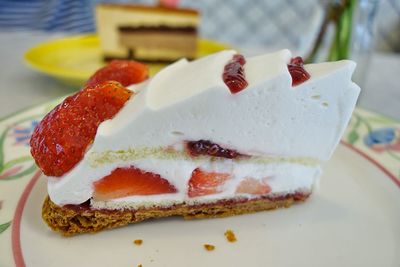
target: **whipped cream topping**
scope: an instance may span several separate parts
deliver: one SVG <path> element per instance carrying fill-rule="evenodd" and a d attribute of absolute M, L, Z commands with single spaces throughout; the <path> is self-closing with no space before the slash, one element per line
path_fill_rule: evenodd
<path fill-rule="evenodd" d="M 179 144 L 186 140 L 209 140 L 224 147 L 249 155 L 280 157 L 301 157 L 319 160 L 328 160 L 339 141 L 349 120 L 360 90 L 350 79 L 355 67 L 355 62 L 347 61 L 305 65 L 305 68 L 311 76 L 309 80 L 295 87 L 291 86 L 292 82 L 287 66 L 292 56 L 288 50 L 284 50 L 270 54 L 247 58 L 244 67 L 248 87 L 233 96 L 221 78 L 225 64 L 237 53 L 231 49 L 191 62 L 181 60 L 164 69 L 149 81 L 130 87 L 136 93 L 113 119 L 103 122 L 99 127 L 94 142 L 80 163 L 60 178 L 49 178 L 48 191 L 51 199 L 58 205 L 83 203 L 93 195 L 92 183 L 109 174 L 117 167 L 133 165 L 146 171 L 154 172 L 171 181 L 176 177 L 185 187 L 190 173 L 196 168 L 188 161 L 184 164 L 179 161 L 162 164 L 159 159 L 139 159 L 128 162 L 123 160 L 97 166 L 90 164 L 91 155 L 111 152 L 122 152 L 133 149 L 169 147 Z"/>
<path fill-rule="evenodd" d="M 233 96 L 221 78 L 225 64 L 234 56 L 235 51 L 224 51 L 190 63 L 182 60 L 166 68 L 147 83 L 134 87 L 139 93 L 126 103 L 125 107 L 111 120 L 106 121 L 101 124 L 90 152 L 115 151 L 141 147 L 165 147 L 186 140 L 209 140 L 222 146 L 253 155 L 269 155 L 317 158 L 323 160 L 329 159 L 347 124 L 359 93 L 359 87 L 350 81 L 356 64 L 350 61 L 305 65 L 305 69 L 310 73 L 311 79 L 296 87 L 291 87 L 291 77 L 286 66 L 292 56 L 287 49 L 279 52 L 246 59 L 245 70 L 248 88 Z"/>

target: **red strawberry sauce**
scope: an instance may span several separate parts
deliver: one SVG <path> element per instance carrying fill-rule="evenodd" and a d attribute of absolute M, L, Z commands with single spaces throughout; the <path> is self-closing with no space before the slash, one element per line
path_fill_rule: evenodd
<path fill-rule="evenodd" d="M 187 141 L 186 144 L 186 148 L 189 154 L 194 157 L 202 155 L 206 155 L 216 157 L 220 157 L 227 158 L 231 159 L 236 158 L 239 156 L 243 156 L 245 155 L 241 154 L 234 150 L 224 148 L 219 145 L 207 140 L 199 140 L 197 141 Z"/>
<path fill-rule="evenodd" d="M 292 86 L 296 86 L 306 81 L 311 77 L 309 73 L 304 69 L 304 63 L 302 58 L 300 57 L 296 57 L 291 59 L 290 63 L 288 65 L 288 69 L 290 74 L 292 78 Z"/>
<path fill-rule="evenodd" d="M 230 90 L 232 94 L 238 93 L 247 87 L 248 83 L 245 78 L 244 68 L 243 67 L 246 62 L 244 57 L 239 54 L 237 54 L 233 56 L 233 57 L 225 66 L 223 74 L 223 80 Z"/>
<path fill-rule="evenodd" d="M 233 95 L 245 89 L 248 85 L 245 75 L 244 68 L 246 61 L 243 55 L 237 54 L 225 65 L 223 75 L 223 80 L 230 90 Z M 304 69 L 304 60 L 300 57 L 294 57 L 287 66 L 290 74 L 292 78 L 292 86 L 296 86 L 306 81 L 311 77 L 309 73 Z"/>

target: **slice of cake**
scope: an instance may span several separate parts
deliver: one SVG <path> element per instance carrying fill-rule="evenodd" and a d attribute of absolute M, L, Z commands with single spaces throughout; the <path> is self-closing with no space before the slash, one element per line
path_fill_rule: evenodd
<path fill-rule="evenodd" d="M 31 140 L 31 151 L 38 165 L 48 178 L 48 197 L 43 205 L 43 218 L 51 228 L 66 235 L 98 231 L 152 218 L 178 215 L 187 218 L 221 217 L 290 206 L 293 202 L 306 200 L 321 173 L 320 163 L 330 158 L 352 114 L 360 89 L 350 80 L 356 63 L 349 61 L 304 65 L 301 58 L 293 58 L 288 49 L 247 59 L 231 50 L 211 55 L 192 62 L 181 60 L 164 69 L 150 80 L 146 80 L 148 70 L 141 63 L 117 61 L 97 72 L 89 81 L 86 87 L 75 95 L 68 98 L 45 117 L 35 130 Z"/>
<path fill-rule="evenodd" d="M 199 14 L 196 10 L 170 7 L 160 6 L 126 5 L 114 4 L 101 4 L 96 7 L 96 13 L 97 29 L 105 60 L 116 59 L 133 59 L 145 62 L 160 63 L 169 63 L 181 58 L 195 59 L 197 49 L 197 30 L 199 22 Z"/>

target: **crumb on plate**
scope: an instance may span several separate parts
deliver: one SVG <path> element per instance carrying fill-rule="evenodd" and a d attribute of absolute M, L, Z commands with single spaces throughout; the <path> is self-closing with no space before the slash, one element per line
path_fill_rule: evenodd
<path fill-rule="evenodd" d="M 140 245 L 143 243 L 143 240 L 139 239 L 137 239 L 133 241 L 134 244 L 139 246 Z"/>
<path fill-rule="evenodd" d="M 224 233 L 224 234 L 228 241 L 231 242 L 236 242 L 237 240 L 235 235 L 233 231 L 229 229 Z"/>
<path fill-rule="evenodd" d="M 208 251 L 213 251 L 215 248 L 215 246 L 210 244 L 204 244 L 204 248 Z"/>

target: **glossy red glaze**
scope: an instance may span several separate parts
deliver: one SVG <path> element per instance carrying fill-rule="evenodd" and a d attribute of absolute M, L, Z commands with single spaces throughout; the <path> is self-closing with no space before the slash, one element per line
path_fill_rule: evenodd
<path fill-rule="evenodd" d="M 311 77 L 309 73 L 305 70 L 303 65 L 304 65 L 303 59 L 300 57 L 296 57 L 291 59 L 291 61 L 288 65 L 288 69 L 290 74 L 292 78 L 292 86 L 296 86 L 306 81 Z"/>
<path fill-rule="evenodd" d="M 246 88 L 248 84 L 245 78 L 244 68 L 243 67 L 246 62 L 244 57 L 241 55 L 237 54 L 226 65 L 224 69 L 223 76 L 223 80 L 230 90 L 232 94 L 238 93 L 239 92 Z"/>

